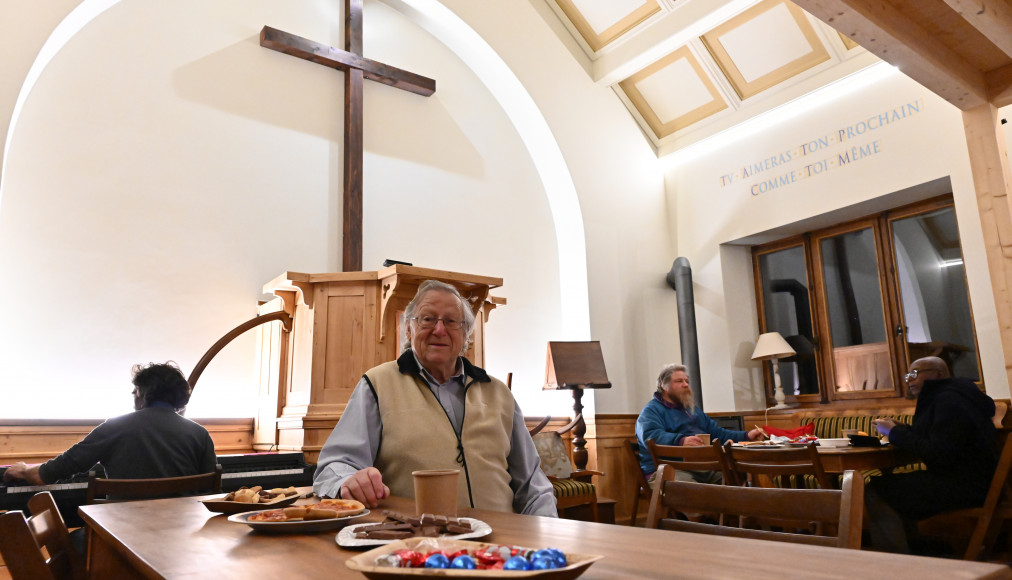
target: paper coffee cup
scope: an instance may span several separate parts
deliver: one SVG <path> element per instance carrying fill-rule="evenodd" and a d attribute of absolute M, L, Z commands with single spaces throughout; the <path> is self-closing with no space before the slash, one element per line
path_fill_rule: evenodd
<path fill-rule="evenodd" d="M 700 439 L 701 439 L 704 445 L 710 445 L 711 439 L 711 435 L 709 434 L 697 434 L 696 436 Z"/>
<path fill-rule="evenodd" d="M 458 481 L 460 470 L 453 469 L 451 470 L 429 470 L 413 471 L 416 512 L 418 516 L 424 513 L 457 517 L 457 495 Z"/>

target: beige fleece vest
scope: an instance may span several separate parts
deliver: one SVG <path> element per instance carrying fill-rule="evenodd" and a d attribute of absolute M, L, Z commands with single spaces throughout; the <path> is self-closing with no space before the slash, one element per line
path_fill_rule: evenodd
<path fill-rule="evenodd" d="M 495 378 L 489 383 L 478 382 L 468 377 L 462 433 L 463 463 L 458 462 L 458 440 L 448 417 L 433 393 L 421 378 L 400 373 L 396 360 L 371 369 L 366 375 L 376 393 L 382 425 L 382 439 L 375 465 L 394 496 L 414 497 L 412 471 L 431 469 L 461 469 L 458 485 L 458 506 L 470 507 L 472 497 L 475 508 L 513 512 L 513 494 L 507 469 L 507 461 L 512 433 L 514 401 L 507 387 Z"/>

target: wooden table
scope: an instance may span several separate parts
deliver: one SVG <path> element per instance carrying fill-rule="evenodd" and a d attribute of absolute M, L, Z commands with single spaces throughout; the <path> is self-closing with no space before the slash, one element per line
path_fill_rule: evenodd
<path fill-rule="evenodd" d="M 908 453 L 901 451 L 890 445 L 878 447 L 819 447 L 818 452 L 823 465 L 823 469 L 828 473 L 841 474 L 846 470 L 861 470 L 879 469 L 885 472 L 900 466 L 917 461 L 917 459 Z"/>
<path fill-rule="evenodd" d="M 484 541 L 532 547 L 557 547 L 564 551 L 605 556 L 582 575 L 580 579 L 689 578 L 735 579 L 796 577 L 811 580 L 837 578 L 916 577 L 920 580 L 1012 578 L 1012 570 L 1008 566 L 721 537 L 466 509 L 460 515 L 482 519 L 494 529 Z M 347 578 L 362 579 L 362 575 L 345 568 L 344 561 L 359 553 L 336 546 L 334 531 L 313 534 L 267 535 L 254 532 L 245 525 L 228 522 L 225 516 L 209 512 L 193 498 L 170 499 L 81 506 L 82 517 L 94 533 L 91 549 L 92 578 Z M 380 507 L 413 513 L 413 500 L 392 497 Z M 364 519 L 377 521 L 383 517 L 376 510 Z"/>

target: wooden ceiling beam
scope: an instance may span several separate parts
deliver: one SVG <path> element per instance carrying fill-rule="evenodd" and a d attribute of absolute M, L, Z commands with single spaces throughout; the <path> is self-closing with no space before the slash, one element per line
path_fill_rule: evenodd
<path fill-rule="evenodd" d="M 889 4 L 880 0 L 792 0 L 799 6 L 885 61 L 899 68 L 902 72 L 960 109 L 965 111 L 989 102 L 988 86 L 982 73 L 924 29 L 904 16 L 901 12 Z"/>
<path fill-rule="evenodd" d="M 991 71 L 986 75 L 989 90 L 990 100 L 993 105 L 1000 108 L 1012 105 L 1012 64 L 1007 66 Z"/>
<path fill-rule="evenodd" d="M 1004 0 L 943 0 L 946 4 L 1008 56 L 1012 57 L 1012 6 Z"/>

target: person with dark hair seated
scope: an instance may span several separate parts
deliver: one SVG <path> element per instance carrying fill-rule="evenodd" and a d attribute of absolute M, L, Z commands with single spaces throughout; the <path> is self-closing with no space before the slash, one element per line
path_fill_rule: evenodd
<path fill-rule="evenodd" d="M 90 469 L 97 463 L 101 463 L 108 478 L 119 479 L 167 478 L 213 472 L 216 468 L 216 456 L 212 439 L 204 427 L 181 416 L 190 398 L 190 388 L 180 369 L 172 362 L 162 364 L 134 365 L 133 370 L 134 412 L 107 420 L 95 428 L 81 441 L 57 457 L 41 464 L 31 465 L 20 462 L 11 465 L 4 473 L 4 481 L 24 480 L 34 485 L 46 485 Z"/>

